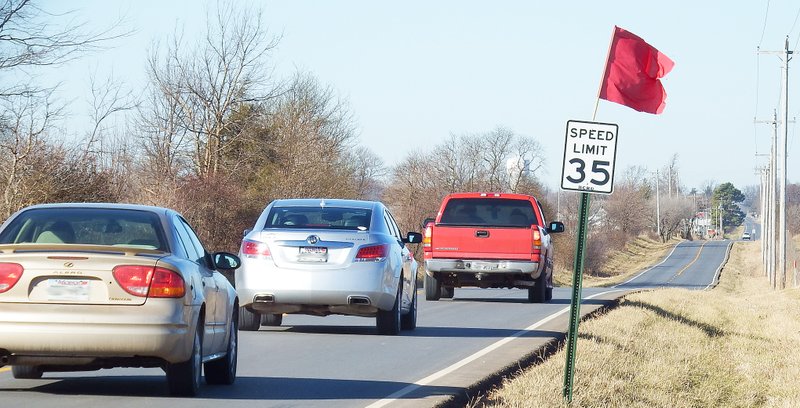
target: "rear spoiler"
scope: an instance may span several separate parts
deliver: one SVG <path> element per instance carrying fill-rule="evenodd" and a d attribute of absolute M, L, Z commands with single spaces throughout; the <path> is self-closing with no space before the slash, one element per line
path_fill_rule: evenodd
<path fill-rule="evenodd" d="M 22 243 L 18 244 L 0 244 L 0 253 L 8 254 L 13 253 L 41 252 L 100 253 L 133 256 L 141 254 L 147 255 L 166 254 L 161 250 L 138 247 L 134 245 L 121 244 L 117 245 L 103 245 L 71 244 L 51 244 L 29 243 Z"/>

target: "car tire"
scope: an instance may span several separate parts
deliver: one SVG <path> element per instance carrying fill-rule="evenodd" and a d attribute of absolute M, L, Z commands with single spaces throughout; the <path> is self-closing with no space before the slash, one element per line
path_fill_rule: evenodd
<path fill-rule="evenodd" d="M 424 282 L 425 296 L 427 301 L 438 301 L 441 296 L 441 289 L 442 289 L 440 281 L 434 277 L 430 276 L 427 272 L 424 275 Z"/>
<path fill-rule="evenodd" d="M 205 363 L 204 367 L 206 383 L 214 385 L 229 385 L 233 384 L 236 378 L 238 355 L 238 314 L 235 312 L 231 319 L 228 340 L 225 357 Z"/>
<path fill-rule="evenodd" d="M 534 286 L 528 288 L 528 301 L 532 303 L 544 303 L 547 297 L 546 278 L 545 274 L 543 271 L 535 281 Z"/>
<path fill-rule="evenodd" d="M 409 312 L 401 316 L 401 330 L 415 330 L 417 323 L 417 302 L 418 304 L 416 285 L 415 285 L 412 296 L 412 299 L 410 307 Z"/>
<path fill-rule="evenodd" d="M 387 311 L 382 310 L 378 310 L 376 318 L 376 326 L 379 334 L 384 335 L 396 335 L 400 333 L 401 329 L 401 306 L 400 308 L 402 292 L 402 276 L 398 285 L 398 289 L 392 309 Z"/>
<path fill-rule="evenodd" d="M 198 322 L 194 335 L 192 351 L 188 360 L 180 363 L 171 363 L 167 365 L 166 372 L 169 391 L 170 395 L 190 397 L 196 396 L 199 390 L 202 371 L 202 339 L 201 334 L 203 330 L 202 322 Z"/>
<path fill-rule="evenodd" d="M 43 377 L 43 372 L 39 366 L 31 365 L 14 365 L 10 368 L 12 369 L 12 374 L 15 379 L 39 379 Z"/>
<path fill-rule="evenodd" d="M 454 298 L 454 287 L 450 287 L 442 286 L 441 291 L 441 298 L 450 299 Z"/>
<path fill-rule="evenodd" d="M 552 300 L 553 296 L 553 289 L 552 287 L 548 287 L 547 289 L 546 287 L 545 301 L 547 301 L 548 302 Z"/>
<path fill-rule="evenodd" d="M 260 327 L 261 323 L 261 318 L 259 314 L 252 312 L 244 307 L 239 307 L 239 330 L 246 331 L 258 331 Z"/>
<path fill-rule="evenodd" d="M 268 313 L 261 315 L 261 325 L 268 326 L 281 326 L 282 322 L 283 314 L 274 314 Z"/>

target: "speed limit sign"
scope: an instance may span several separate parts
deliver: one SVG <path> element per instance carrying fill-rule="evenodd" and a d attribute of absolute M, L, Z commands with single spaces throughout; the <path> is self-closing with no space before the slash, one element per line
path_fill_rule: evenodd
<path fill-rule="evenodd" d="M 565 190 L 571 190 L 594 193 L 610 194 L 613 190 L 614 165 L 618 132 L 618 126 L 614 124 L 569 120 L 567 124 L 563 166 L 562 173 L 561 188 Z"/>

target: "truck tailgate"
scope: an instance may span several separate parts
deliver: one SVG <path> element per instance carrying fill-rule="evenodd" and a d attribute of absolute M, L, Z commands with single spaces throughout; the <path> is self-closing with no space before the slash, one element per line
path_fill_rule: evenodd
<path fill-rule="evenodd" d="M 508 227 L 481 227 L 436 225 L 432 240 L 432 257 L 437 258 L 493 259 L 508 259 L 531 260 L 532 234 L 530 228 Z"/>

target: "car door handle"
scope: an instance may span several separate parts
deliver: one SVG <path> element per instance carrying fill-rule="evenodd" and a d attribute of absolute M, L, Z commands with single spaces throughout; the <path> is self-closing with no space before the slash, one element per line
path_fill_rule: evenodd
<path fill-rule="evenodd" d="M 478 230 L 477 232 L 476 230 L 475 236 L 478 238 L 488 238 L 490 234 L 489 235 L 489 231 L 483 230 Z"/>

